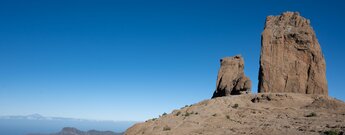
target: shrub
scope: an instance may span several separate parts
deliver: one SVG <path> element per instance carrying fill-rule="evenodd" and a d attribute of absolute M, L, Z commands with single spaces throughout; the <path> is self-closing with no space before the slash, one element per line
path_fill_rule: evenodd
<path fill-rule="evenodd" d="M 232 108 L 236 108 L 235 109 L 239 107 L 239 105 L 237 103 L 233 105 Z"/>
<path fill-rule="evenodd" d="M 328 130 L 330 131 L 325 131 L 324 134 L 327 135 L 339 135 L 339 131 L 335 130 Z"/>
<path fill-rule="evenodd" d="M 167 115 L 168 114 L 164 112 L 162 115 L 163 116 Z"/>
<path fill-rule="evenodd" d="M 225 116 L 227 117 L 225 118 L 230 119 L 230 116 L 228 115 Z"/>
<path fill-rule="evenodd" d="M 163 131 L 167 131 L 171 130 L 171 128 L 167 126 L 165 126 L 164 128 L 163 126 Z"/>
<path fill-rule="evenodd" d="M 311 113 L 305 116 L 306 117 L 314 117 L 318 115 L 314 112 L 311 112 Z"/>
<path fill-rule="evenodd" d="M 181 109 L 185 109 L 183 108 L 189 107 L 189 105 L 185 105 L 186 106 L 179 108 Z"/>
<path fill-rule="evenodd" d="M 179 110 L 176 114 L 176 116 L 179 116 L 181 113 Z"/>
<path fill-rule="evenodd" d="M 190 115 L 190 113 L 186 112 L 184 116 L 186 116 L 186 117 Z"/>
<path fill-rule="evenodd" d="M 216 114 L 211 115 L 214 116 L 214 117 L 218 115 Z"/>

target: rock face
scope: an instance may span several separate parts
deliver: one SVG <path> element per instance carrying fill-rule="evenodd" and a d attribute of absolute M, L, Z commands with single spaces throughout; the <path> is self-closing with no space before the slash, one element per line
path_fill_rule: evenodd
<path fill-rule="evenodd" d="M 244 62 L 243 58 L 239 55 L 237 55 L 233 57 L 228 57 L 221 59 L 221 66 L 218 75 L 216 89 L 212 97 L 213 98 L 217 97 L 233 95 L 237 95 L 245 93 L 249 93 L 251 90 L 251 82 L 249 78 L 244 75 Z"/>
<path fill-rule="evenodd" d="M 328 90 L 326 78 L 326 67 L 324 57 L 314 31 L 310 25 L 310 21 L 301 16 L 298 12 L 286 12 L 278 16 L 267 16 L 265 27 L 262 36 L 259 78 L 259 86 L 258 90 L 260 93 L 267 92 L 271 93 L 282 92 L 296 93 L 313 94 L 321 94 L 328 95 Z"/>

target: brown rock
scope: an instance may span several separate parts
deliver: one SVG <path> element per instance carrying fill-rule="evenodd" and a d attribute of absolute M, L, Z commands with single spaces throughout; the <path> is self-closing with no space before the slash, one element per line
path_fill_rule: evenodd
<path fill-rule="evenodd" d="M 217 84 L 217 86 L 212 98 L 224 96 L 235 95 L 237 95 L 245 93 L 249 93 L 251 89 L 251 82 L 249 78 L 244 75 L 244 63 L 243 58 L 239 55 L 237 55 L 233 57 L 228 57 L 221 59 L 221 65 L 220 69 L 218 73 Z"/>
<path fill-rule="evenodd" d="M 328 95 L 328 90 L 326 78 L 326 67 L 324 57 L 314 31 L 310 25 L 310 21 L 301 16 L 298 12 L 286 12 L 278 16 L 267 16 L 265 27 L 262 36 L 259 78 L 259 92 L 286 92 L 312 94 L 321 94 Z"/>

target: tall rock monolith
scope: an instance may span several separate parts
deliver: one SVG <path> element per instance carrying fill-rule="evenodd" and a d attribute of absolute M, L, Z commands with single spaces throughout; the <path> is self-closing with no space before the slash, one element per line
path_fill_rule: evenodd
<path fill-rule="evenodd" d="M 258 91 L 261 93 L 265 92 L 272 93 L 279 93 L 283 92 L 292 93 L 317 94 L 321 94 L 328 95 L 328 88 L 326 78 L 326 68 L 324 56 L 314 31 L 310 24 L 309 20 L 303 17 L 297 12 L 285 12 L 278 16 L 267 16 L 264 30 L 262 34 L 259 79 L 259 84 Z"/>

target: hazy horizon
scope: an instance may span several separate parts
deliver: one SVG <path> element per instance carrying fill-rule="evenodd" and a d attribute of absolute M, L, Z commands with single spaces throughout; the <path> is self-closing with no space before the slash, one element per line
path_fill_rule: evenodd
<path fill-rule="evenodd" d="M 97 121 L 114 122 L 141 122 L 143 121 L 138 121 L 122 120 L 117 120 L 101 119 L 92 119 L 88 118 L 72 117 L 56 116 L 48 116 L 36 113 L 32 114 L 28 114 L 20 115 L 13 114 L 7 115 L 0 115 L 0 119 L 12 119 L 14 117 L 28 117 L 32 116 L 33 117 L 37 117 L 48 118 L 49 121 L 49 118 L 54 118 L 69 119 L 85 121 Z"/>
<path fill-rule="evenodd" d="M 94 130 L 101 131 L 110 131 L 119 133 L 124 131 L 131 126 L 137 122 L 130 121 L 108 121 L 110 120 L 104 121 L 95 120 L 81 119 L 70 118 L 58 117 L 49 117 L 43 116 L 39 114 L 33 114 L 26 116 L 5 116 L 7 117 L 0 116 L 0 133 L 8 135 L 25 135 L 30 133 L 47 134 L 55 133 L 60 132 L 63 128 L 68 127 L 72 127 L 84 131 Z"/>
<path fill-rule="evenodd" d="M 183 1 L 179 0 L 169 1 L 150 0 L 146 1 L 109 1 L 105 0 L 95 1 L 81 1 L 77 0 L 63 1 L 46 1 L 36 0 L 32 1 L 4 0 L 0 2 L 0 64 L 0 116 L 9 115 L 22 115 L 39 114 L 47 116 L 102 120 L 125 121 L 143 121 L 191 104 L 210 98 L 216 86 L 216 80 L 219 67 L 219 60 L 224 57 L 240 54 L 245 58 L 245 73 L 253 82 L 252 92 L 257 93 L 261 35 L 266 17 L 270 15 L 278 15 L 286 11 L 298 11 L 303 16 L 310 20 L 320 44 L 326 60 L 326 72 L 330 96 L 345 101 L 345 93 L 342 86 L 344 72 L 341 67 L 345 66 L 342 56 L 345 51 L 342 40 L 344 36 L 345 12 L 345 1 L 315 1 L 311 0 L 295 1 L 288 0 L 276 1 L 272 0 L 262 1 L 249 0 L 241 1 L 228 1 L 224 0 L 208 1 Z"/>

